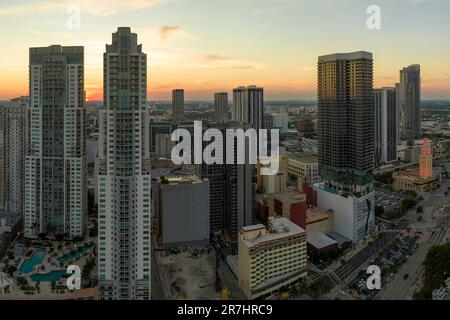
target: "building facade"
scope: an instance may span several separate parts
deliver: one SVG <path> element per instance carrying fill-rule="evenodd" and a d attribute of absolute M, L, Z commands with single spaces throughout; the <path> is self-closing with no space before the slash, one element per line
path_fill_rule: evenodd
<path fill-rule="evenodd" d="M 171 135 L 169 134 L 157 134 L 155 138 L 155 143 L 156 141 L 155 148 L 155 152 L 158 157 L 163 158 L 171 158 L 171 155 L 172 149 L 175 144 L 171 139 Z"/>
<path fill-rule="evenodd" d="M 28 97 L 22 97 L 13 100 L 5 106 L 2 122 L 0 124 L 3 129 L 3 135 L 4 139 L 3 148 L 3 157 L 4 205 L 4 209 L 9 212 L 19 215 L 24 213 L 23 207 L 24 203 L 24 174 L 26 153 L 28 125 L 27 119 L 28 103 Z"/>
<path fill-rule="evenodd" d="M 259 88 L 255 86 L 250 86 L 246 87 L 240 87 L 233 89 L 233 106 L 232 119 L 237 122 L 242 123 L 250 124 L 250 126 L 258 131 L 259 129 L 263 129 L 265 124 L 264 121 L 264 92 L 263 88 Z"/>
<path fill-rule="evenodd" d="M 214 93 L 214 118 L 216 122 L 226 122 L 228 119 L 228 93 L 224 92 Z"/>
<path fill-rule="evenodd" d="M 346 192 L 370 192 L 372 188 L 372 174 L 374 163 L 374 111 L 373 88 L 373 62 L 371 53 L 361 51 L 344 54 L 333 54 L 319 57 L 318 66 L 318 152 L 319 172 L 320 176 L 336 189 Z"/>
<path fill-rule="evenodd" d="M 64 47 L 55 44 L 54 46 L 29 49 L 29 113 L 28 142 L 25 163 L 24 233 L 28 237 L 36 237 L 41 233 L 51 231 L 55 234 L 60 234 L 72 239 L 84 236 L 87 205 L 86 158 L 86 146 L 84 72 L 84 47 Z"/>
<path fill-rule="evenodd" d="M 355 242 L 359 242 L 365 239 L 374 229 L 374 199 L 373 180 L 375 127 L 374 122 L 373 67 L 372 53 L 360 51 L 359 52 L 333 54 L 319 57 L 318 64 L 318 152 L 319 174 L 324 181 L 314 185 L 317 192 L 317 201 L 318 207 L 324 210 L 333 209 L 335 213 L 336 232 Z"/>
<path fill-rule="evenodd" d="M 415 64 L 404 68 L 400 71 L 400 83 L 396 84 L 397 98 L 397 104 L 400 122 L 399 131 L 399 137 L 404 140 L 412 140 L 420 138 L 421 122 L 421 112 L 420 108 L 421 100 L 421 84 L 420 65 Z"/>
<path fill-rule="evenodd" d="M 298 154 L 288 155 L 288 176 L 291 181 L 306 181 L 311 184 L 316 183 L 320 181 L 319 171 L 319 167 L 317 159 L 317 155 L 313 153 L 296 153 Z"/>
<path fill-rule="evenodd" d="M 255 225 L 241 228 L 239 232 L 238 241 L 238 281 L 240 287 L 248 299 L 255 299 L 261 297 L 267 296 L 284 286 L 288 286 L 307 275 L 306 233 L 304 229 L 298 226 L 286 218 L 270 218 L 268 231 L 264 225 Z"/>
<path fill-rule="evenodd" d="M 207 178 L 210 184 L 210 229 L 211 233 L 223 230 L 227 230 L 228 234 L 233 237 L 237 235 L 240 227 L 252 224 L 255 217 L 256 209 L 255 199 L 256 195 L 256 165 L 248 163 L 248 158 L 245 164 L 204 164 L 198 165 L 196 169 L 197 173 L 202 179 Z M 224 137 L 227 129 L 235 129 L 240 128 L 246 131 L 250 126 L 234 122 L 227 122 L 229 123 L 217 125 L 215 123 L 212 127 L 221 131 Z M 236 139 L 226 139 L 223 152 L 224 157 L 227 157 L 227 153 L 234 151 L 234 163 L 237 163 L 237 144 Z M 208 129 L 209 125 L 203 127 L 204 131 Z M 246 154 L 248 154 L 248 144 L 246 144 Z"/>
<path fill-rule="evenodd" d="M 182 89 L 174 89 L 172 92 L 172 111 L 173 121 L 178 122 L 180 122 L 184 120 L 184 90 Z"/>
<path fill-rule="evenodd" d="M 147 57 L 137 41 L 137 34 L 131 32 L 130 28 L 122 27 L 112 34 L 112 45 L 106 45 L 104 56 L 104 99 L 105 109 L 99 113 L 99 143 L 98 154 L 99 160 L 98 193 L 99 204 L 98 215 L 99 234 L 98 249 L 98 268 L 100 299 L 129 300 L 150 300 L 151 264 L 150 258 L 151 250 L 151 200 L 150 153 L 149 114 L 146 108 L 147 96 Z"/>
<path fill-rule="evenodd" d="M 397 131 L 398 129 L 396 101 L 396 93 L 395 88 L 384 88 L 380 89 L 374 90 L 374 99 L 375 115 L 374 119 L 375 127 L 375 166 L 380 166 L 397 160 Z"/>
<path fill-rule="evenodd" d="M 156 214 L 158 215 L 161 243 L 163 247 L 193 244 L 208 244 L 210 237 L 210 214 L 209 181 L 206 179 L 200 179 L 194 175 L 192 176 L 176 176 L 162 177 L 159 182 L 156 201 L 159 202 L 157 206 L 159 210 Z"/>
<path fill-rule="evenodd" d="M 289 125 L 289 117 L 287 113 L 274 113 L 273 115 L 272 113 L 273 123 L 273 128 L 278 129 L 280 133 L 287 133 L 289 130 L 288 123 Z"/>

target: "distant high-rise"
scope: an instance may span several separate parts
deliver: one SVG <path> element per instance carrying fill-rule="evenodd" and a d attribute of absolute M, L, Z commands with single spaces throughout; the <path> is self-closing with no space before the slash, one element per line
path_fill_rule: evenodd
<path fill-rule="evenodd" d="M 374 111 L 373 88 L 373 62 L 371 53 L 363 51 L 343 54 L 333 54 L 319 57 L 318 67 L 318 159 L 320 176 L 331 184 L 334 189 L 352 192 L 370 191 L 372 184 L 372 172 L 374 164 Z"/>
<path fill-rule="evenodd" d="M 3 171 L 4 191 L 4 207 L 6 211 L 21 215 L 23 214 L 24 194 L 24 174 L 27 139 L 27 117 L 28 97 L 19 97 L 6 104 L 0 127 L 2 127 L 4 140 L 3 147 L 3 161 L 4 167 Z"/>
<path fill-rule="evenodd" d="M 254 129 L 258 130 L 264 128 L 264 95 L 263 88 L 259 88 L 255 86 L 250 86 L 246 87 L 240 87 L 233 89 L 233 101 L 232 120 L 241 123 L 247 123 L 251 125 Z"/>
<path fill-rule="evenodd" d="M 184 121 L 184 90 L 182 89 L 176 89 L 172 91 L 172 109 L 173 121 L 178 122 Z"/>
<path fill-rule="evenodd" d="M 215 93 L 214 98 L 214 118 L 216 122 L 223 122 L 227 121 L 228 115 L 228 93 L 224 92 L 218 92 L 220 93 Z"/>
<path fill-rule="evenodd" d="M 84 47 L 66 47 L 55 45 L 49 47 L 29 48 L 29 123 L 28 138 L 29 144 L 25 164 L 25 182 L 24 225 L 25 237 L 37 237 L 39 233 L 48 232 L 65 235 L 71 239 L 84 236 L 86 222 L 87 200 L 86 167 L 86 145 L 84 74 Z"/>
<path fill-rule="evenodd" d="M 374 90 L 375 118 L 375 166 L 379 166 L 397 160 L 397 119 L 396 96 L 396 92 L 395 88 L 383 88 Z"/>
<path fill-rule="evenodd" d="M 100 299 L 150 300 L 151 248 L 151 208 L 150 195 L 151 197 L 149 114 L 146 108 L 147 96 L 147 57 L 138 43 L 136 33 L 132 33 L 129 27 L 120 27 L 112 36 L 112 45 L 106 45 L 104 56 L 104 100 L 105 110 L 99 112 L 99 161 L 98 194 L 99 203 L 98 218 L 99 229 L 98 258 L 98 267 Z"/>
<path fill-rule="evenodd" d="M 400 72 L 400 83 L 396 84 L 397 94 L 397 104 L 400 121 L 399 132 L 400 138 L 404 140 L 412 140 L 420 138 L 421 122 L 421 112 L 420 108 L 421 100 L 421 86 L 420 65 L 415 64 L 402 69 Z"/>

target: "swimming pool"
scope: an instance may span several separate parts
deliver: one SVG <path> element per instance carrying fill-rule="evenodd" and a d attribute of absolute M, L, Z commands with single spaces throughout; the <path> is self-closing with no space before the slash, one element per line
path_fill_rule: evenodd
<path fill-rule="evenodd" d="M 96 246 L 96 245 L 93 241 L 93 243 L 83 245 L 83 246 L 78 249 L 75 249 L 57 258 L 57 259 L 60 263 L 64 263 L 73 259 L 76 259 L 80 257 L 82 255 L 80 254 L 85 254 L 89 249 L 97 247 Z"/>
<path fill-rule="evenodd" d="M 45 256 L 45 250 L 40 249 L 36 249 L 30 258 L 24 260 L 19 270 L 22 274 L 27 274 L 33 271 L 34 266 L 41 264 L 42 264 L 43 261 Z"/>
<path fill-rule="evenodd" d="M 69 276 L 71 274 L 69 274 L 64 270 L 55 270 L 45 274 L 34 274 L 30 277 L 32 281 L 37 282 L 42 282 L 59 281 L 63 275 L 65 275 Z"/>

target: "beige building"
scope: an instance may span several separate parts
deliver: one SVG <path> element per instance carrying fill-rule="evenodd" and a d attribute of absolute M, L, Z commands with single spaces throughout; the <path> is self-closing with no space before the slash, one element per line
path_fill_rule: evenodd
<path fill-rule="evenodd" d="M 271 179 L 270 176 L 265 176 L 261 175 L 261 168 L 265 167 L 269 167 L 269 165 L 265 166 L 258 162 L 256 165 L 257 173 L 257 191 L 261 193 L 265 192 L 266 193 L 282 192 L 286 188 L 288 177 L 288 155 L 279 155 L 279 168 L 278 175 L 281 173 L 284 177 L 276 177 Z M 275 185 L 278 185 L 278 189 L 276 189 Z M 267 186 L 269 189 L 266 190 Z"/>
<path fill-rule="evenodd" d="M 317 155 L 314 153 L 297 153 L 293 155 L 289 155 L 288 160 L 288 173 L 289 179 L 294 181 L 299 180 L 305 180 L 312 184 L 319 182 L 320 179 L 318 171 L 318 164 Z"/>
<path fill-rule="evenodd" d="M 278 172 L 277 174 L 264 177 L 264 192 L 267 194 L 283 192 L 286 188 L 287 184 L 287 181 L 285 176 L 282 172 Z"/>
<path fill-rule="evenodd" d="M 436 187 L 439 182 L 437 177 L 433 177 L 426 179 L 421 179 L 418 170 L 411 170 L 407 169 L 393 174 L 393 178 L 394 180 L 393 184 L 393 188 L 397 190 L 410 190 L 418 192 L 427 192 L 431 190 Z"/>
<path fill-rule="evenodd" d="M 307 275 L 306 231 L 295 224 L 288 219 L 284 218 L 270 219 L 268 229 L 262 224 L 244 227 L 240 229 L 238 237 L 238 278 L 239 286 L 249 300 L 269 295 L 283 286 L 288 286 Z"/>
<path fill-rule="evenodd" d="M 422 192 L 426 192 L 431 190 L 435 188 L 439 182 L 438 176 L 433 175 L 433 163 L 432 165 L 433 157 L 431 143 L 429 139 L 425 138 L 419 154 L 419 170 L 404 170 L 393 174 L 394 181 L 393 186 L 395 189 L 406 190 L 410 190 Z"/>

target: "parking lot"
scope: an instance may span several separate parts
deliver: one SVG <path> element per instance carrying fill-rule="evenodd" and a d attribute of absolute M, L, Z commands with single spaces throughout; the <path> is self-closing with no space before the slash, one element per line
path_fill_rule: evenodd
<path fill-rule="evenodd" d="M 375 260 L 370 263 L 379 266 L 381 271 L 381 287 L 384 287 L 399 269 L 402 264 L 414 253 L 417 248 L 417 243 L 415 238 L 410 236 L 403 236 L 399 238 L 389 247 Z M 374 299 L 380 290 L 374 289 L 370 291 L 367 287 L 367 280 L 370 275 L 365 270 L 361 270 L 356 278 L 351 282 L 351 288 L 358 294 L 360 299 Z M 402 275 L 405 279 L 409 277 L 409 274 Z"/>
<path fill-rule="evenodd" d="M 390 211 L 397 207 L 398 208 L 399 207 L 402 200 L 406 198 L 402 191 L 386 191 L 378 187 L 375 187 L 375 205 L 380 205 L 384 207 L 385 211 L 386 212 Z"/>

